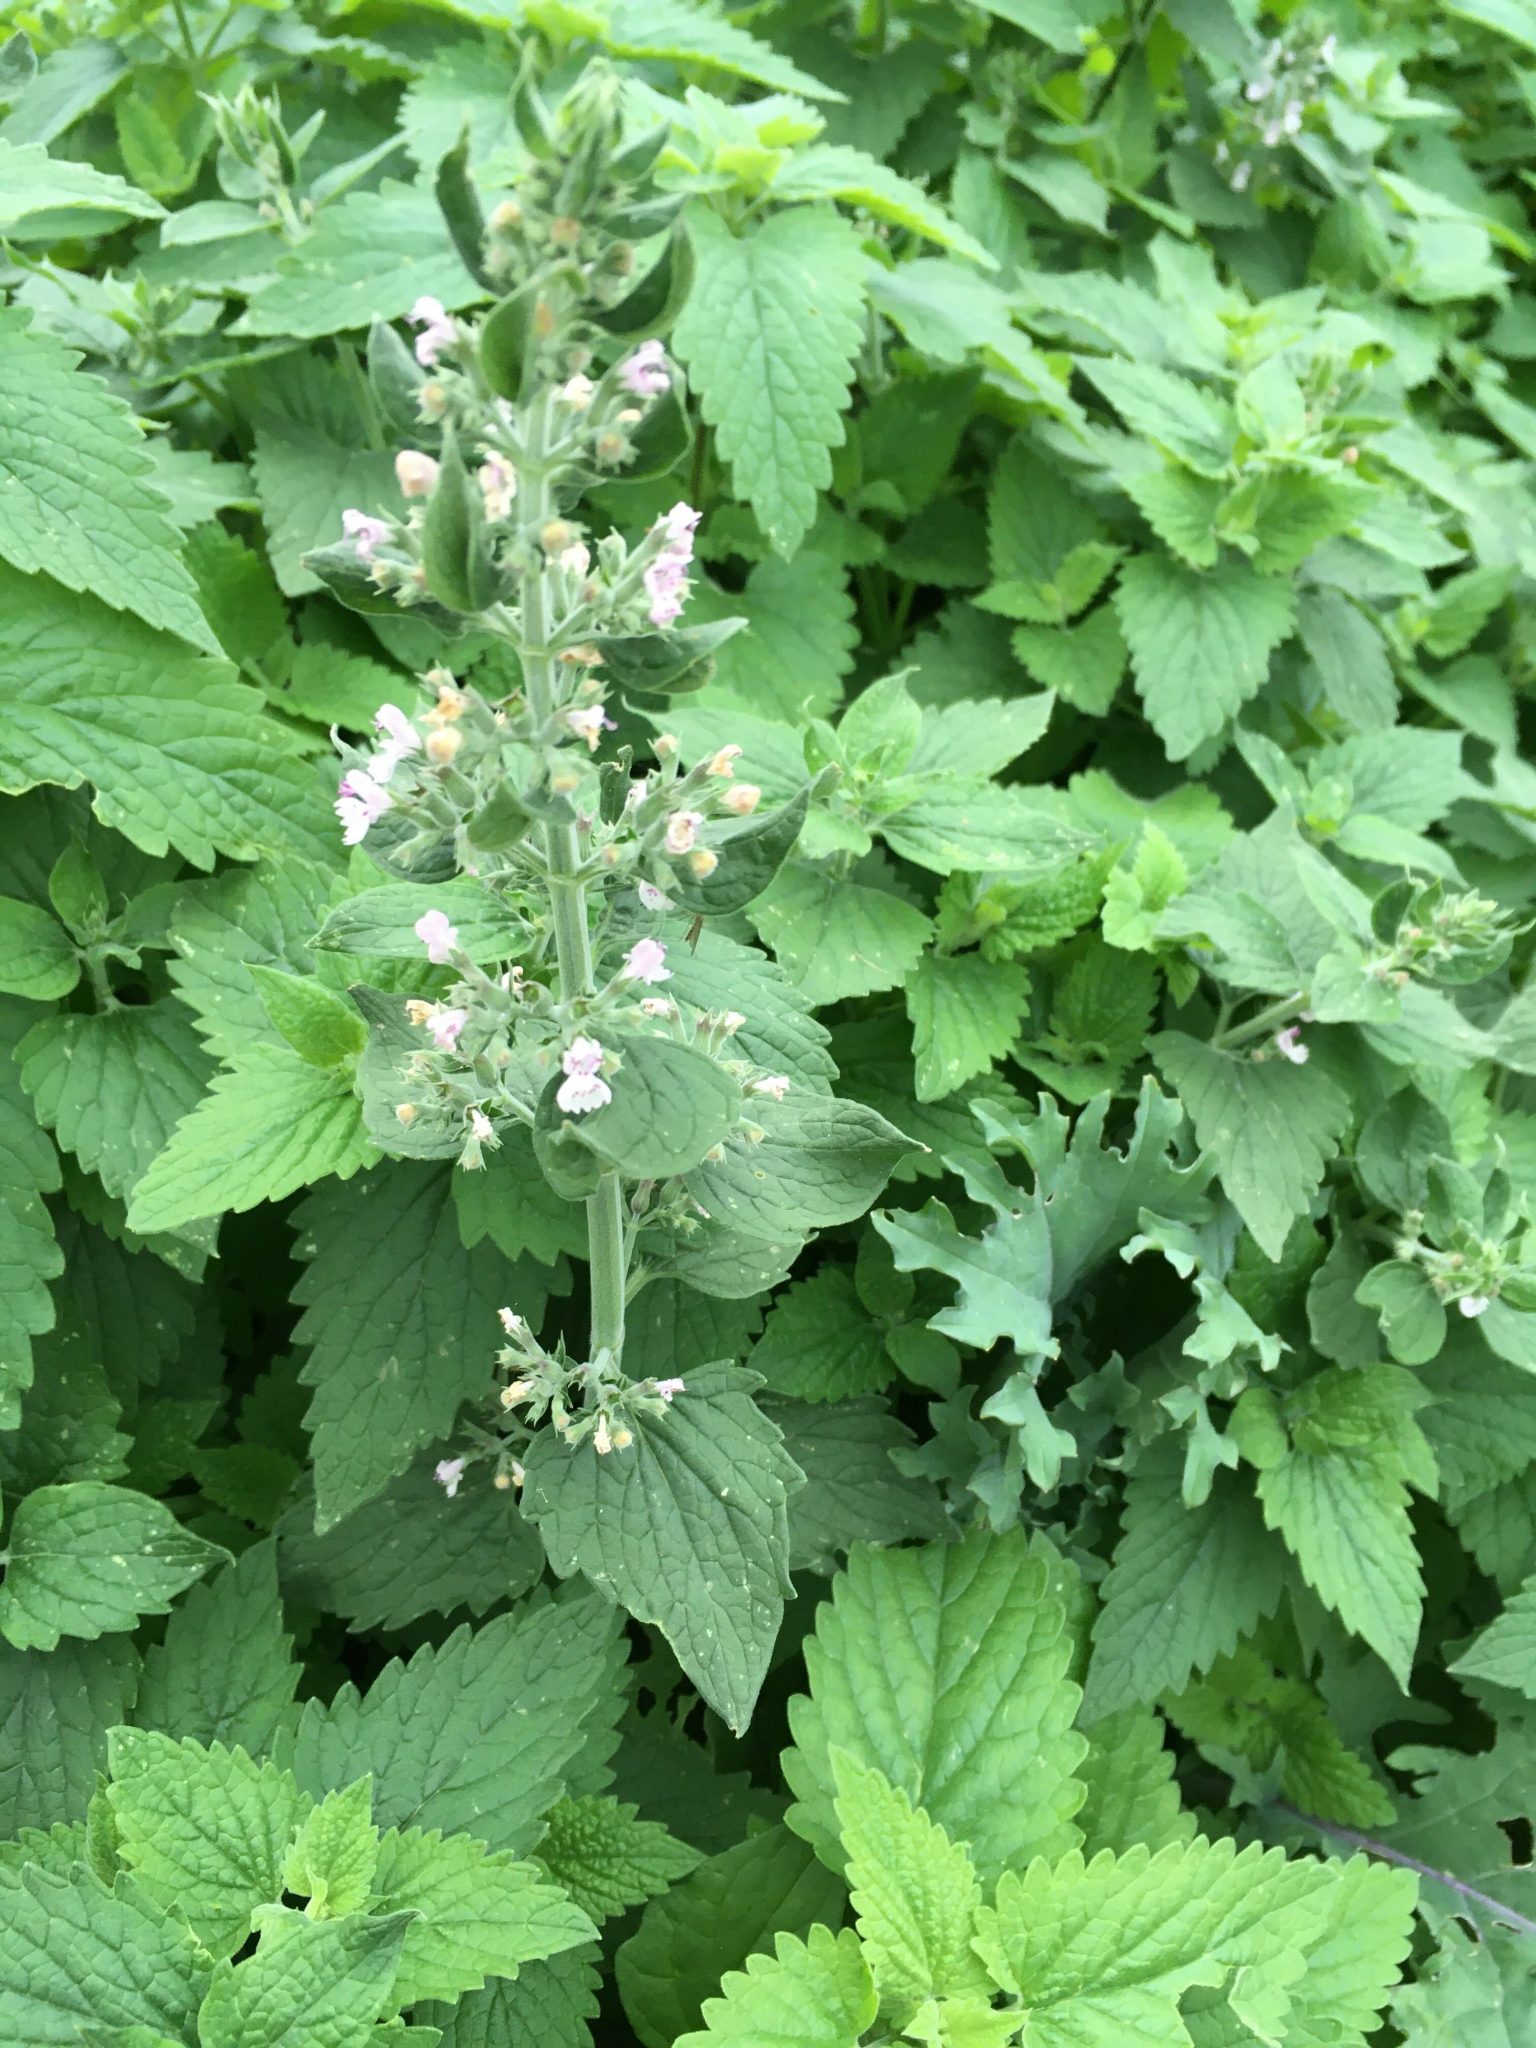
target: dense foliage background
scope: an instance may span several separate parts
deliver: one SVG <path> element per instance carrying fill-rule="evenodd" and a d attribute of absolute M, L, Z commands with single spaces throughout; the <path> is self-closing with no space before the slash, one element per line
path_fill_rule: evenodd
<path fill-rule="evenodd" d="M 1536 980 L 1536 774 L 1522 745 L 1534 686 L 1536 9 L 1523 0 L 1256 8 L 1246 0 L 875 0 L 706 10 L 686 0 L 69 3 L 11 10 L 0 60 L 0 1184 L 0 2033 L 7 2043 L 445 2045 L 748 2043 L 1518 2048 L 1536 2038 Z M 431 298 L 471 334 L 494 300 L 479 215 L 517 227 L 547 141 L 585 91 L 617 110 L 648 182 L 629 219 L 646 332 L 664 341 L 685 430 L 661 467 L 616 462 L 569 515 L 592 542 L 700 509 L 689 625 L 746 619 L 678 698 L 615 697 L 601 761 L 705 763 L 729 745 L 769 806 L 810 806 L 742 906 L 666 926 L 679 999 L 741 1008 L 788 1085 L 798 1143 L 723 1200 L 736 1234 L 643 1250 L 622 1367 L 686 1388 L 608 1458 L 545 1433 L 514 1471 L 497 1396 L 498 1308 L 587 1355 L 587 1226 L 515 1127 L 482 1157 L 407 1156 L 386 1012 L 445 990 L 412 927 L 443 901 L 479 962 L 538 961 L 549 928 L 339 832 L 335 754 L 440 670 L 492 705 L 520 686 L 505 644 L 435 606 L 359 613 L 332 594 L 343 512 L 403 516 L 394 454 L 426 439 L 407 316 Z"/>

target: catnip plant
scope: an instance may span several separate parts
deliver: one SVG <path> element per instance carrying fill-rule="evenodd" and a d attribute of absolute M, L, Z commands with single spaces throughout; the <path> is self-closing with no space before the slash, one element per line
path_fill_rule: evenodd
<path fill-rule="evenodd" d="M 406 446 L 393 459 L 405 516 L 344 510 L 342 539 L 309 559 L 347 603 L 430 613 L 483 640 L 502 694 L 429 668 L 416 703 L 380 707 L 370 748 L 337 741 L 345 765 L 334 806 L 345 839 L 401 880 L 428 880 L 413 932 L 444 982 L 431 998 L 355 991 L 374 1036 L 360 1071 L 373 1135 L 383 1150 L 479 1171 L 511 1130 L 528 1141 L 555 1197 L 585 1205 L 590 1310 L 587 1346 L 547 1345 L 518 1304 L 503 1306 L 499 1396 L 466 1450 L 436 1467 L 451 1495 L 472 1461 L 491 1460 L 497 1486 L 521 1486 L 535 1430 L 607 1456 L 630 1451 L 639 1418 L 660 1418 L 705 1358 L 633 1380 L 623 1370 L 626 1304 L 655 1275 L 699 1262 L 700 1242 L 716 1238 L 701 1285 L 717 1296 L 756 1290 L 763 1257 L 750 1228 L 753 1186 L 772 1175 L 793 1207 L 805 1115 L 748 1012 L 703 1001 L 681 969 L 710 915 L 739 911 L 767 886 L 797 837 L 813 787 L 768 811 L 734 741 L 684 768 L 676 735 L 651 729 L 669 695 L 707 684 L 714 652 L 744 621 L 683 625 L 699 511 L 679 500 L 635 540 L 586 528 L 574 508 L 594 482 L 669 468 L 683 443 L 682 373 L 655 332 L 687 280 L 680 247 L 633 286 L 633 234 L 665 229 L 679 203 L 646 189 L 660 134 L 622 146 L 614 76 L 596 66 L 549 116 L 529 94 L 522 103 L 535 166 L 512 198 L 464 226 L 468 255 L 505 294 L 482 319 L 456 317 L 428 295 L 409 310 L 413 344 L 376 325 L 369 347 L 373 377 L 434 447 Z M 845 1105 L 862 1153 L 815 1221 L 837 1222 L 863 1208 L 906 1145 L 876 1112 Z M 502 971 L 489 970 L 439 897 L 498 930 Z M 744 1208 L 750 1249 L 731 1245 Z"/>

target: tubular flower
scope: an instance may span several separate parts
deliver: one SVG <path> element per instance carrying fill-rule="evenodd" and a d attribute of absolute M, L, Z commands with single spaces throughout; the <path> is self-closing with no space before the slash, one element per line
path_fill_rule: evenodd
<path fill-rule="evenodd" d="M 658 339 L 652 339 L 644 342 L 618 366 L 619 382 L 630 392 L 641 397 L 661 396 L 670 389 L 671 380 L 666 365 L 664 344 Z"/>
<path fill-rule="evenodd" d="M 625 955 L 622 975 L 625 980 L 637 980 L 648 985 L 656 985 L 672 977 L 672 971 L 665 966 L 666 947 L 653 938 L 646 938 L 637 942 Z"/>
<path fill-rule="evenodd" d="M 424 368 L 435 366 L 443 349 L 452 347 L 456 340 L 455 324 L 440 301 L 430 295 L 417 298 L 407 317 L 409 324 L 420 329 L 415 342 L 415 358 Z"/>
<path fill-rule="evenodd" d="M 371 561 L 376 547 L 389 540 L 392 530 L 388 521 L 366 514 L 356 508 L 346 508 L 342 514 L 343 536 L 353 541 L 358 560 Z"/>
<path fill-rule="evenodd" d="M 588 1037 L 577 1036 L 566 1051 L 561 1062 L 565 1077 L 556 1095 L 557 1106 L 567 1114 L 580 1115 L 605 1106 L 612 1100 L 611 1091 L 600 1072 L 605 1053 L 600 1043 Z"/>
<path fill-rule="evenodd" d="M 440 965 L 449 964 L 452 949 L 458 944 L 459 933 L 442 910 L 433 909 L 423 914 L 414 925 L 415 934 L 425 945 L 430 963 Z"/>
<path fill-rule="evenodd" d="M 367 771 L 352 769 L 341 778 L 334 808 L 343 826 L 344 845 L 352 846 L 361 843 L 373 823 L 393 806 L 393 800 L 388 791 Z"/>

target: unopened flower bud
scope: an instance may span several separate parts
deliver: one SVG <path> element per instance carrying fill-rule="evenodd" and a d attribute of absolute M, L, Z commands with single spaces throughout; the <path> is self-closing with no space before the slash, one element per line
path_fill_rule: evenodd
<path fill-rule="evenodd" d="M 679 751 L 680 743 L 676 736 L 669 733 L 659 734 L 653 744 L 653 751 L 658 760 L 667 761 L 675 757 Z"/>
<path fill-rule="evenodd" d="M 550 239 L 553 245 L 560 248 L 574 248 L 579 244 L 583 230 L 580 220 L 570 216 L 556 216 L 551 220 L 549 229 Z"/>
<path fill-rule="evenodd" d="M 612 1430 L 612 1445 L 615 1450 L 622 1451 L 630 1447 L 634 1442 L 633 1434 L 626 1426 L 618 1425 Z"/>
<path fill-rule="evenodd" d="M 400 1124 L 407 1127 L 415 1121 L 418 1115 L 417 1107 L 411 1103 L 407 1102 L 396 1105 L 395 1114 Z"/>
<path fill-rule="evenodd" d="M 435 1005 L 422 999 L 409 999 L 405 1006 L 405 1013 L 409 1022 L 417 1028 L 422 1028 L 434 1013 Z"/>
<path fill-rule="evenodd" d="M 559 402 L 578 411 L 584 411 L 590 406 L 595 390 L 592 380 L 581 373 L 576 373 L 557 392 Z"/>
<path fill-rule="evenodd" d="M 428 736 L 425 742 L 425 752 L 429 760 L 438 765 L 447 765 L 453 761 L 463 744 L 463 733 L 454 726 L 436 728 Z"/>
<path fill-rule="evenodd" d="M 419 389 L 417 401 L 419 417 L 425 422 L 436 423 L 445 417 L 447 409 L 447 390 L 438 380 L 430 380 Z"/>
<path fill-rule="evenodd" d="M 496 1311 L 503 1330 L 510 1336 L 526 1335 L 527 1325 L 523 1317 L 508 1307 L 503 1307 Z"/>
<path fill-rule="evenodd" d="M 439 465 L 436 459 L 420 450 L 406 449 L 396 454 L 394 466 L 398 485 L 405 498 L 427 497 L 436 485 L 439 473 Z"/>
<path fill-rule="evenodd" d="M 584 543 L 577 541 L 559 550 L 559 566 L 564 570 L 578 577 L 585 577 L 590 569 L 591 561 L 590 551 Z M 551 522 L 552 526 L 564 522 Z"/>
<path fill-rule="evenodd" d="M 741 782 L 722 794 L 720 800 L 722 808 L 736 816 L 746 816 L 755 811 L 761 801 L 762 791 L 758 786 Z"/>
<path fill-rule="evenodd" d="M 727 1035 L 735 1035 L 746 1023 L 746 1017 L 741 1013 L 732 1010 L 724 1013 L 720 1020 L 720 1029 Z"/>
<path fill-rule="evenodd" d="M 628 452 L 628 441 L 622 433 L 610 429 L 600 434 L 595 441 L 594 450 L 597 460 L 605 465 L 613 465 L 622 462 Z"/>
<path fill-rule="evenodd" d="M 517 1405 L 527 1398 L 531 1390 L 531 1383 L 525 1379 L 518 1379 L 509 1383 L 500 1396 L 502 1407 L 509 1409 Z"/>
<path fill-rule="evenodd" d="M 714 872 L 718 865 L 718 855 L 710 849 L 701 847 L 693 850 L 688 857 L 689 868 L 697 879 L 704 879 Z"/>
<path fill-rule="evenodd" d="M 734 773 L 733 762 L 742 755 L 743 750 L 741 746 L 734 744 L 728 744 L 719 748 L 706 766 L 705 773 L 709 777 L 730 779 Z"/>
<path fill-rule="evenodd" d="M 568 795 L 573 793 L 580 787 L 580 776 L 569 768 L 559 768 L 551 774 L 550 787 L 555 794 Z"/>
<path fill-rule="evenodd" d="M 644 416 L 640 409 L 632 406 L 621 408 L 615 416 L 617 421 L 622 425 L 629 426 L 637 424 Z"/>
<path fill-rule="evenodd" d="M 523 223 L 523 210 L 515 199 L 508 198 L 502 201 L 492 210 L 487 224 L 491 232 L 500 235 L 506 235 L 516 231 Z"/>
<path fill-rule="evenodd" d="M 493 1485 L 497 1490 L 504 1491 L 510 1490 L 514 1484 L 512 1476 L 509 1472 L 498 1471 L 493 1478 Z"/>
<path fill-rule="evenodd" d="M 558 555 L 575 544 L 577 537 L 575 529 L 564 519 L 552 519 L 543 526 L 540 533 L 540 544 L 546 554 Z"/>
<path fill-rule="evenodd" d="M 1359 450 L 1357 446 L 1351 445 L 1343 449 L 1341 459 L 1348 465 L 1353 466 L 1359 462 Z"/>

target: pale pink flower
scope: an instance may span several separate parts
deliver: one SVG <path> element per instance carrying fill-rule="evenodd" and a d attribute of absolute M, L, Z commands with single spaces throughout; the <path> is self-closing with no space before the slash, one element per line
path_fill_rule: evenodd
<path fill-rule="evenodd" d="M 1462 1316 L 1469 1319 L 1474 1319 L 1483 1315 L 1492 1304 L 1489 1296 L 1478 1294 L 1468 1294 L 1458 1300 L 1458 1308 Z"/>
<path fill-rule="evenodd" d="M 624 957 L 623 979 L 637 980 L 649 985 L 656 985 L 672 977 L 672 971 L 665 966 L 666 947 L 654 938 L 644 938 L 631 947 Z"/>
<path fill-rule="evenodd" d="M 642 906 L 649 911 L 656 912 L 667 910 L 672 907 L 670 898 L 660 889 L 650 882 L 641 880 L 637 886 L 637 892 Z"/>
<path fill-rule="evenodd" d="M 685 1391 L 685 1381 L 679 1377 L 671 1377 L 654 1382 L 654 1393 L 669 1404 L 675 1396 Z"/>
<path fill-rule="evenodd" d="M 644 586 L 650 601 L 649 618 L 659 628 L 670 625 L 680 614 L 688 594 L 687 571 L 693 556 L 694 537 L 701 514 L 679 500 L 650 530 L 662 536 L 660 549 L 643 571 Z"/>
<path fill-rule="evenodd" d="M 442 351 L 453 346 L 456 340 L 455 324 L 440 301 L 430 296 L 422 296 L 415 302 L 407 316 L 409 324 L 421 329 L 415 343 L 416 360 L 425 368 L 436 364 Z"/>
<path fill-rule="evenodd" d="M 704 821 L 701 813 L 690 810 L 683 810 L 673 814 L 668 820 L 664 843 L 668 853 L 676 855 L 686 854 L 694 847 L 698 828 Z"/>
<path fill-rule="evenodd" d="M 669 390 L 671 381 L 666 365 L 664 344 L 658 339 L 644 341 L 619 365 L 618 378 L 625 389 L 639 397 L 661 396 Z"/>
<path fill-rule="evenodd" d="M 736 816 L 747 816 L 754 812 L 761 801 L 762 792 L 759 786 L 743 782 L 722 793 L 720 802 L 723 809 Z"/>
<path fill-rule="evenodd" d="M 1298 1026 L 1292 1025 L 1276 1034 L 1274 1040 L 1275 1049 L 1288 1061 L 1299 1066 L 1308 1062 L 1311 1050 L 1302 1042 Z"/>
<path fill-rule="evenodd" d="M 362 841 L 373 823 L 393 806 L 393 799 L 373 776 L 360 769 L 348 770 L 341 780 L 333 809 L 343 825 L 344 845 L 353 846 Z"/>
<path fill-rule="evenodd" d="M 343 535 L 352 541 L 358 558 L 363 561 L 372 561 L 374 549 L 391 538 L 392 528 L 388 521 L 364 513 L 356 508 L 347 508 L 342 513 Z"/>
<path fill-rule="evenodd" d="M 432 909 L 422 915 L 414 924 L 414 932 L 426 947 L 429 961 L 433 964 L 442 965 L 449 963 L 452 950 L 458 943 L 459 932 L 441 909 Z"/>
<path fill-rule="evenodd" d="M 408 498 L 429 496 L 436 484 L 440 467 L 437 460 L 420 450 L 408 449 L 398 452 L 395 458 L 395 471 L 398 485 L 403 495 Z"/>
<path fill-rule="evenodd" d="M 444 1008 L 439 1010 L 428 1020 L 427 1027 L 428 1033 L 437 1049 L 446 1052 L 453 1051 L 468 1017 L 468 1011 L 462 1008 Z"/>
<path fill-rule="evenodd" d="M 394 704 L 385 703 L 375 712 L 373 724 L 381 736 L 376 746 L 369 772 L 378 783 L 387 783 L 402 759 L 421 748 L 420 736 L 407 714 Z"/>
<path fill-rule="evenodd" d="M 466 1459 L 460 1458 L 440 1461 L 435 1467 L 434 1478 L 443 1488 L 450 1499 L 456 1495 L 466 1466 Z"/>
<path fill-rule="evenodd" d="M 605 1055 L 601 1043 L 588 1037 L 578 1036 L 566 1051 L 561 1062 L 565 1077 L 556 1095 L 557 1107 L 569 1114 L 581 1115 L 600 1108 L 612 1101 L 611 1091 L 600 1072 Z"/>
<path fill-rule="evenodd" d="M 517 492 L 517 476 L 514 466 L 499 453 L 491 452 L 478 468 L 477 478 L 482 493 L 487 518 L 493 521 L 505 520 L 510 516 L 512 504 Z"/>
<path fill-rule="evenodd" d="M 770 1097 L 777 1102 L 782 1102 L 791 1085 L 789 1077 L 779 1075 L 758 1078 L 749 1084 L 749 1092 L 758 1095 Z"/>
<path fill-rule="evenodd" d="M 589 751 L 596 751 L 603 730 L 616 730 L 616 723 L 607 717 L 604 708 L 601 704 L 573 708 L 565 713 L 565 722 L 576 735 L 585 741 Z"/>

